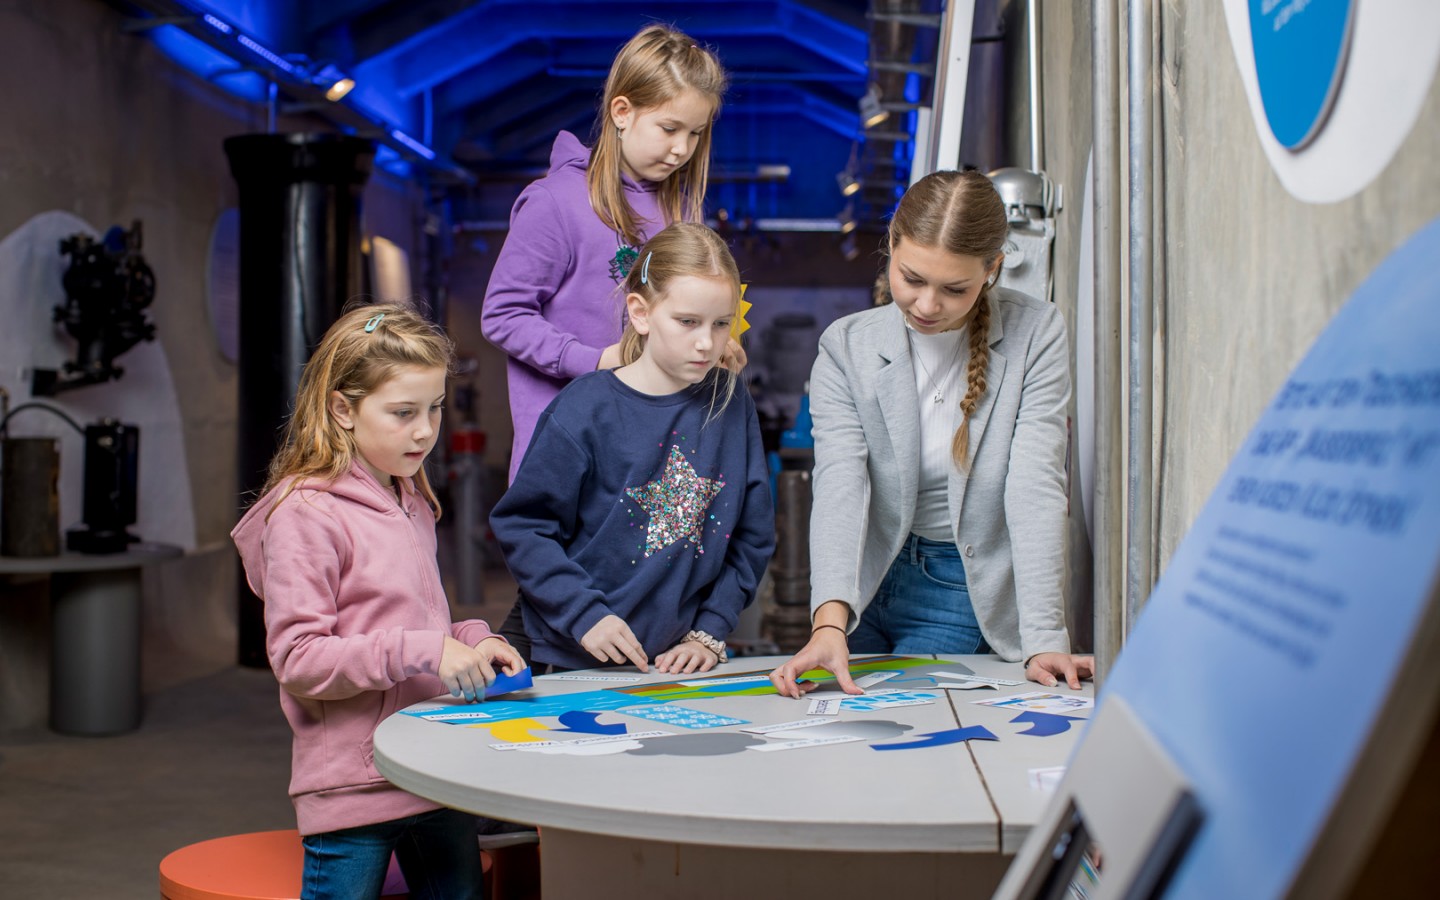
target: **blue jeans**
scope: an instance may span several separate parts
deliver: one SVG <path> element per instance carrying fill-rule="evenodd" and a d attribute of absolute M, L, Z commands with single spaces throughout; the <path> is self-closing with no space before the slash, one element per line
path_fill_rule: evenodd
<path fill-rule="evenodd" d="M 473 815 L 444 808 L 391 821 L 303 837 L 304 852 L 302 900 L 375 900 L 380 897 L 392 853 L 397 857 L 410 897 L 420 900 L 483 900 L 482 865 Z"/>
<path fill-rule="evenodd" d="M 981 631 L 969 595 L 963 561 L 954 542 L 932 540 L 910 534 L 848 641 L 851 653 L 946 654 L 987 654 L 992 652 Z"/>

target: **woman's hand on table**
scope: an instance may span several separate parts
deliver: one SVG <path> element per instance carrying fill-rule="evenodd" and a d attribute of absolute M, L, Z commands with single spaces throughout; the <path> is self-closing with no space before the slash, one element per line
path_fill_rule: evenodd
<path fill-rule="evenodd" d="M 715 652 L 697 641 L 684 640 L 657 656 L 655 660 L 656 671 L 669 674 L 685 674 L 710 671 L 719 661 Z"/>
<path fill-rule="evenodd" d="M 1050 652 L 1037 654 L 1031 657 L 1026 667 L 1026 678 L 1048 687 L 1058 686 L 1059 679 L 1063 678 L 1071 689 L 1080 689 L 1080 680 L 1094 678 L 1094 657 L 1086 655 L 1074 655 L 1067 653 Z"/>
<path fill-rule="evenodd" d="M 604 617 L 588 630 L 580 640 L 581 647 L 602 663 L 624 664 L 627 660 L 633 664 L 643 673 L 649 671 L 647 654 L 625 621 L 614 613 Z"/>
<path fill-rule="evenodd" d="M 849 674 L 849 653 L 845 630 L 837 627 L 817 627 L 813 631 L 810 641 L 793 657 L 770 674 L 770 680 L 780 695 L 797 699 L 817 686 L 814 682 L 800 683 L 799 679 L 805 672 L 818 668 L 835 674 L 837 684 L 846 694 L 864 694 L 863 690 L 854 683 Z"/>

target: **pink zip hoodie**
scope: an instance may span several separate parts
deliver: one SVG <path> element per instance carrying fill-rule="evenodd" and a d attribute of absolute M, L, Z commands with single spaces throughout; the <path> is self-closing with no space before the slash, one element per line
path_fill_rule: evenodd
<path fill-rule="evenodd" d="M 392 820 L 439 807 L 388 783 L 373 763 L 373 731 L 387 716 L 414 703 L 446 693 L 437 673 L 446 634 L 472 646 L 493 634 L 486 623 L 474 619 L 452 624 L 436 560 L 436 533 L 433 513 L 409 479 L 401 479 L 403 500 L 357 464 L 334 483 L 306 481 L 267 516 L 284 485 L 273 490 L 248 510 L 231 534 L 239 550 L 250 586 L 265 603 L 267 655 L 280 684 L 280 704 L 294 732 L 290 789 L 300 833 L 306 835 Z"/>

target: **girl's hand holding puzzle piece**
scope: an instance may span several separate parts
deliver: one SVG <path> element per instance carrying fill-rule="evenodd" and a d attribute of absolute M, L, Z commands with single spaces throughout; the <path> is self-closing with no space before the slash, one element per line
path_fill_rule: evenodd
<path fill-rule="evenodd" d="M 494 664 L 498 664 L 508 675 L 514 675 L 525 667 L 524 659 L 506 642 L 498 637 L 487 638 L 472 648 L 453 637 L 445 636 L 438 675 L 452 696 L 461 697 L 471 702 L 484 700 L 486 685 L 495 682 Z"/>

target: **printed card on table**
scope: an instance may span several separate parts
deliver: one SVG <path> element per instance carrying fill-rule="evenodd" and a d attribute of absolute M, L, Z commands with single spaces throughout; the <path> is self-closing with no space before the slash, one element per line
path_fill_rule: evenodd
<path fill-rule="evenodd" d="M 655 705 L 616 710 L 624 715 L 632 716 L 666 724 L 695 729 L 723 727 L 750 723 L 748 721 L 676 705 Z"/>
<path fill-rule="evenodd" d="M 972 701 L 976 705 L 981 705 L 1011 709 L 1022 709 L 1042 712 L 1059 713 L 1080 709 L 1092 708 L 1094 704 L 1093 698 L 1082 696 L 1066 695 L 1044 692 L 1026 692 L 1004 697 Z"/>

